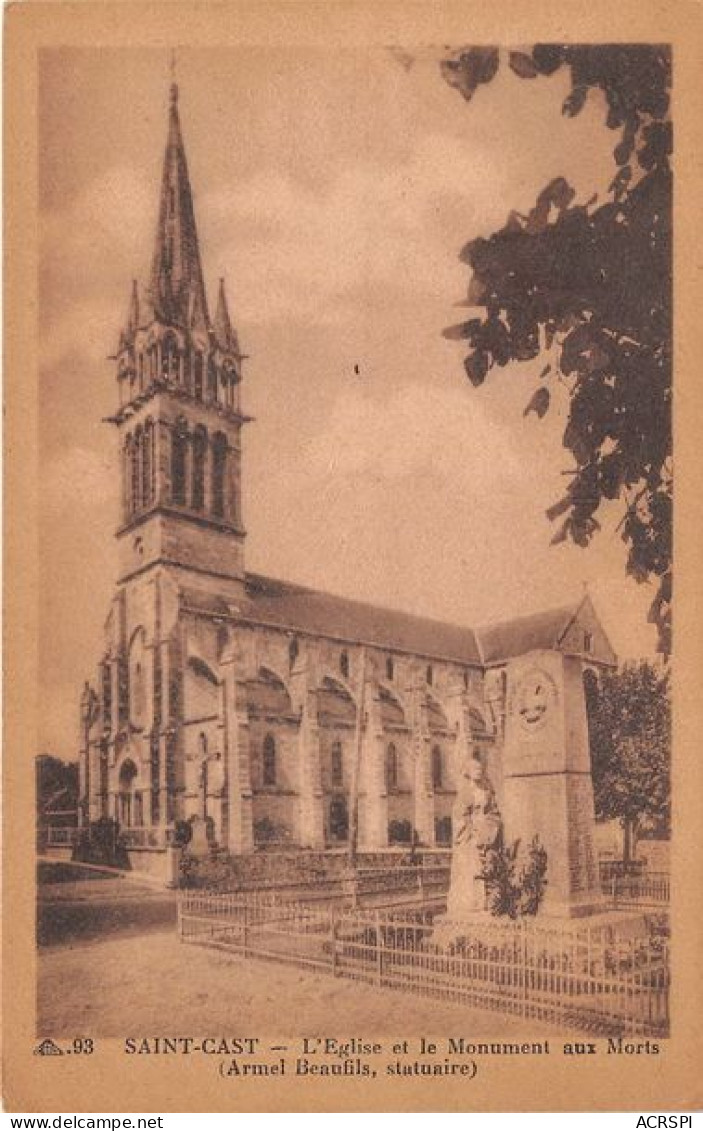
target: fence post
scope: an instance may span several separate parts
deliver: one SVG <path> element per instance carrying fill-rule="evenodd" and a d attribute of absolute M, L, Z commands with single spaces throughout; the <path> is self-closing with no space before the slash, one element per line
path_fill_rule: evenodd
<path fill-rule="evenodd" d="M 331 960 L 332 976 L 337 977 L 337 942 L 338 920 L 334 910 L 330 911 L 330 933 L 331 955 Z"/>
<path fill-rule="evenodd" d="M 528 993 L 528 954 L 527 927 L 525 923 L 520 923 L 522 939 L 522 945 L 520 949 L 522 964 L 522 1016 L 526 1018 L 528 1011 L 527 1012 Z"/>
<path fill-rule="evenodd" d="M 376 964 L 376 981 L 379 986 L 383 986 L 383 954 L 382 945 L 381 922 L 380 912 L 376 911 L 375 916 L 376 942 L 377 963 Z"/>

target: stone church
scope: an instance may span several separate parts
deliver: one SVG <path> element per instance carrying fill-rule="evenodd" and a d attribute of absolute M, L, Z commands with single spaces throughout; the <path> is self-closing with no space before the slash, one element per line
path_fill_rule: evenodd
<path fill-rule="evenodd" d="M 165 845 L 178 821 L 205 817 L 213 841 L 239 855 L 269 845 L 333 850 L 355 840 L 361 851 L 419 842 L 428 847 L 452 843 L 452 812 L 462 758 L 478 752 L 505 812 L 524 813 L 528 778 L 553 775 L 553 782 L 529 808 L 541 829 L 554 821 L 560 834 L 594 818 L 582 688 L 582 668 L 612 665 L 616 659 L 589 600 L 477 630 L 375 606 L 246 572 L 241 502 L 243 357 L 221 280 L 213 317 L 208 306 L 178 106 L 178 88 L 172 84 L 159 210 L 150 279 L 143 292 L 134 283 L 115 361 L 119 404 L 112 418 L 119 444 L 123 509 L 118 530 L 119 578 L 107 620 L 97 682 L 85 686 L 81 707 L 82 821 L 114 816 L 134 847 Z M 544 734 L 547 717 L 554 717 L 556 761 L 536 768 L 521 746 Z M 521 737 L 510 746 L 510 718 L 514 715 Z"/>

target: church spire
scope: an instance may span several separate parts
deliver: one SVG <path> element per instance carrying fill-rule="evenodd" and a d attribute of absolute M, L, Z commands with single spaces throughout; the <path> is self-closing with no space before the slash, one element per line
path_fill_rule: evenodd
<path fill-rule="evenodd" d="M 135 278 L 132 283 L 126 321 L 123 328 L 120 333 L 119 344 L 119 348 L 128 347 L 133 343 L 135 334 L 139 327 L 140 323 L 140 306 L 137 280 Z"/>
<path fill-rule="evenodd" d="M 138 284 L 136 279 L 133 279 L 132 288 L 130 296 L 127 327 L 131 336 L 138 329 L 140 322 L 140 312 L 139 301 Z"/>
<path fill-rule="evenodd" d="M 164 160 L 160 203 L 150 281 L 150 300 L 156 317 L 164 323 L 177 325 L 207 334 L 209 321 L 192 196 L 178 110 L 178 86 L 171 83 L 167 142 Z"/>
<path fill-rule="evenodd" d="M 216 313 L 213 327 L 217 344 L 223 352 L 239 357 L 239 347 L 236 333 L 233 329 L 229 313 L 226 295 L 224 278 L 220 278 Z"/>

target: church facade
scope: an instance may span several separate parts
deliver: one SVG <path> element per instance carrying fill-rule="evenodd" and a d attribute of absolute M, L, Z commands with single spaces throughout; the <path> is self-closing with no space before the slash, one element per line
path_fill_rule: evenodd
<path fill-rule="evenodd" d="M 505 765 L 524 742 L 540 743 L 546 713 L 567 696 L 577 717 L 563 720 L 557 746 L 584 725 L 582 668 L 614 664 L 615 656 L 587 595 L 577 604 L 476 630 L 362 603 L 246 572 L 241 504 L 242 432 L 248 421 L 241 404 L 243 358 L 221 280 L 214 317 L 209 313 L 178 106 L 178 89 L 170 90 L 168 131 L 151 276 L 144 292 L 134 285 L 116 359 L 119 406 L 111 418 L 119 442 L 123 512 L 118 530 L 119 576 L 107 621 L 97 677 L 85 686 L 81 706 L 81 786 L 83 823 L 114 817 L 133 846 L 165 846 L 178 822 L 204 817 L 214 842 L 238 855 L 275 845 L 323 850 L 354 844 L 368 851 L 417 842 L 427 846 L 449 845 L 460 768 L 467 756 L 479 756 L 491 779 L 499 808 L 509 809 L 521 795 Z M 567 836 L 575 812 L 593 822 L 588 756 L 578 769 L 561 767 L 550 805 L 565 807 L 558 836 Z M 512 718 L 521 738 L 509 749 Z"/>

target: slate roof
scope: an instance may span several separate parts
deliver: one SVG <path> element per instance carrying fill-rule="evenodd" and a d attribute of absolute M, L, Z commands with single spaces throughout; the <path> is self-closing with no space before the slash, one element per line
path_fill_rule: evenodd
<path fill-rule="evenodd" d="M 482 661 L 471 629 L 392 609 L 377 606 L 248 573 L 246 580 L 247 600 L 241 605 L 241 615 L 245 620 L 362 642 L 467 664 L 479 665 Z"/>
<path fill-rule="evenodd" d="M 247 574 L 245 580 L 245 600 L 234 604 L 217 595 L 189 589 L 182 590 L 183 601 L 188 607 L 215 616 L 235 616 L 245 622 L 364 643 L 469 665 L 481 666 L 506 660 L 533 650 L 556 648 L 579 611 L 580 602 L 473 629 L 354 600 L 255 574 Z"/>
<path fill-rule="evenodd" d="M 491 663 L 517 656 L 539 649 L 553 649 L 557 647 L 566 630 L 577 614 L 578 604 L 539 612 L 476 629 L 484 662 Z"/>

